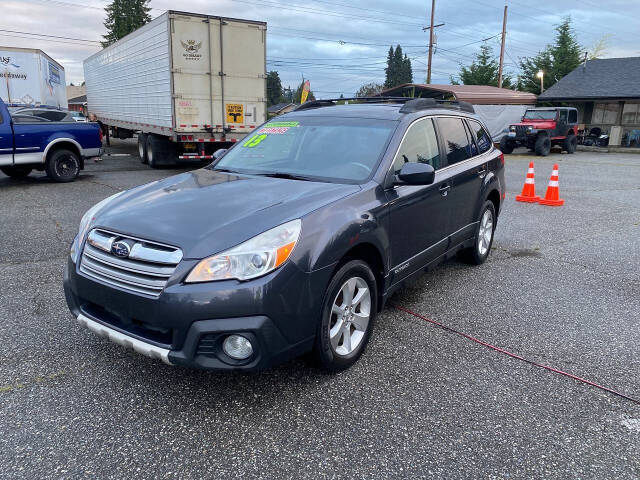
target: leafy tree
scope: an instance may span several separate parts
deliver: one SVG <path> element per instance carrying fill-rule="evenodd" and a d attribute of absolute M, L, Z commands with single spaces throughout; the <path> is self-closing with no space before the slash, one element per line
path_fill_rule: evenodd
<path fill-rule="evenodd" d="M 384 88 L 390 88 L 399 85 L 413 82 L 412 68 L 410 59 L 405 54 L 404 56 L 400 45 L 396 45 L 395 51 L 391 45 L 388 53 L 387 62 L 387 66 L 385 69 L 385 79 Z"/>
<path fill-rule="evenodd" d="M 296 91 L 294 95 L 294 103 L 301 103 L 301 97 L 304 85 L 304 80 L 303 83 L 302 81 L 296 90 Z M 316 100 L 315 96 L 311 90 L 309 90 L 307 101 L 312 101 Z"/>
<path fill-rule="evenodd" d="M 521 75 L 519 84 L 519 88 L 533 93 L 540 93 L 539 79 L 535 75 L 540 71 L 544 71 L 544 88 L 549 88 L 566 75 L 579 66 L 582 60 L 582 48 L 577 41 L 575 33 L 571 25 L 571 17 L 565 17 L 560 24 L 555 27 L 556 35 L 553 43 L 533 57 L 525 57 L 520 60 Z"/>
<path fill-rule="evenodd" d="M 493 49 L 488 44 L 482 44 L 479 51 L 476 55 L 470 66 L 461 66 L 459 76 L 461 82 L 465 85 L 483 85 L 498 86 L 499 63 L 493 53 Z M 511 88 L 511 77 L 503 73 L 503 88 Z M 454 80 L 451 76 L 451 84 L 460 84 Z"/>
<path fill-rule="evenodd" d="M 589 50 L 588 59 L 593 60 L 601 58 L 605 55 L 607 50 L 609 49 L 610 43 L 611 34 L 605 34 L 598 40 L 593 44 Z"/>
<path fill-rule="evenodd" d="M 103 48 L 108 46 L 123 37 L 139 28 L 151 20 L 149 4 L 150 0 L 113 0 L 110 4 L 104 8 L 107 15 L 104 25 L 107 29 L 107 34 L 103 35 L 104 41 L 101 42 Z"/>
<path fill-rule="evenodd" d="M 277 71 L 270 71 L 267 75 L 266 82 L 267 80 L 267 100 L 268 106 L 274 105 L 282 102 L 283 98 L 283 90 L 281 82 L 279 75 Z"/>
<path fill-rule="evenodd" d="M 356 93 L 355 97 L 367 97 L 374 96 L 380 93 L 384 89 L 384 85 L 373 82 L 362 85 Z"/>

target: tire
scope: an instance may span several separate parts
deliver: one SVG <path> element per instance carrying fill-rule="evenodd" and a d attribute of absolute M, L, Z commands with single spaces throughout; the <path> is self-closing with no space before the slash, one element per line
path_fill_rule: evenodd
<path fill-rule="evenodd" d="M 507 137 L 503 137 L 500 142 L 500 150 L 505 154 L 511 154 L 515 148 L 513 144 L 509 141 Z"/>
<path fill-rule="evenodd" d="M 49 154 L 45 165 L 45 169 L 47 176 L 56 182 L 64 183 L 73 181 L 78 177 L 81 165 L 79 156 L 75 153 L 69 150 L 64 149 L 60 149 Z"/>
<path fill-rule="evenodd" d="M 148 163 L 147 152 L 147 139 L 148 135 L 143 133 L 138 133 L 138 152 L 140 161 L 143 165 Z"/>
<path fill-rule="evenodd" d="M 474 242 L 473 246 L 462 251 L 460 255 L 461 259 L 468 263 L 475 265 L 479 265 L 485 262 L 491 250 L 495 229 L 497 219 L 495 209 L 493 202 L 486 200 L 481 209 L 478 222 L 474 236 Z"/>
<path fill-rule="evenodd" d="M 162 154 L 159 140 L 156 136 L 152 134 L 148 134 L 146 141 L 146 151 L 148 163 L 150 167 L 155 169 L 159 167 L 162 160 Z"/>
<path fill-rule="evenodd" d="M 545 156 L 549 155 L 551 148 L 551 141 L 548 135 L 539 135 L 535 142 L 535 147 L 534 147 L 536 155 L 541 156 Z"/>
<path fill-rule="evenodd" d="M 565 138 L 565 139 L 563 143 L 563 148 L 568 154 L 572 154 L 576 151 L 577 145 L 577 139 L 575 135 L 571 134 Z"/>
<path fill-rule="evenodd" d="M 335 274 L 326 290 L 323 304 L 322 315 L 316 334 L 313 356 L 316 363 L 323 369 L 330 372 L 337 372 L 348 368 L 354 364 L 364 352 L 374 326 L 374 322 L 377 309 L 377 285 L 375 277 L 370 267 L 364 262 L 360 260 L 352 260 L 341 267 Z M 360 301 L 350 306 L 346 292 L 355 292 L 355 300 L 360 294 Z M 368 314 L 368 319 L 364 317 Z"/>
<path fill-rule="evenodd" d="M 21 179 L 26 177 L 32 172 L 32 167 L 24 165 L 16 165 L 10 166 L 0 167 L 0 171 L 1 171 L 6 175 L 12 178 L 17 179 Z"/>

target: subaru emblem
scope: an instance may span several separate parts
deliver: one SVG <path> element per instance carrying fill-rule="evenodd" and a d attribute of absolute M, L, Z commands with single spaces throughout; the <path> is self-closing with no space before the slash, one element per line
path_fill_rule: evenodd
<path fill-rule="evenodd" d="M 119 257 L 125 258 L 129 256 L 130 252 L 130 247 L 126 242 L 122 241 L 117 241 L 112 244 L 111 251 L 113 254 Z"/>

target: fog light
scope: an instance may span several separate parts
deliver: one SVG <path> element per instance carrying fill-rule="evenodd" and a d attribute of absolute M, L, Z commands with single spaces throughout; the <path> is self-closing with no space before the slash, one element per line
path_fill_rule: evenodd
<path fill-rule="evenodd" d="M 223 341 L 223 352 L 230 357 L 236 360 L 244 360 L 250 357 L 253 353 L 253 348 L 251 342 L 246 338 L 240 335 L 230 335 Z"/>

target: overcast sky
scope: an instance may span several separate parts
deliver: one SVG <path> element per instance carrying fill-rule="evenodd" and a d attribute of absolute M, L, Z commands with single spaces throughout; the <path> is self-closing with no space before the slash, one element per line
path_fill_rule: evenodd
<path fill-rule="evenodd" d="M 428 36 L 421 28 L 429 23 L 430 0 L 191 0 L 187 2 L 151 0 L 152 18 L 170 9 L 264 21 L 268 22 L 267 69 L 279 71 L 284 86 L 296 86 L 304 75 L 317 97 L 352 96 L 363 83 L 383 82 L 386 56 L 390 44 L 400 44 L 412 60 L 415 82 L 425 82 Z M 638 35 L 640 20 L 640 2 L 635 0 L 583 0 L 570 2 L 518 0 L 508 0 L 509 13 L 505 62 L 507 72 L 518 73 L 515 65 L 520 57 L 534 55 L 553 39 L 553 27 L 565 15 L 570 15 L 581 44 L 588 50 L 603 36 L 609 35 L 606 57 L 640 56 L 640 40 Z M 104 33 L 104 6 L 110 2 L 102 0 L 2 0 L 2 16 L 0 20 L 0 45 L 42 49 L 65 67 L 67 82 L 80 83 L 83 79 L 82 61 L 100 49 L 99 41 Z M 460 63 L 468 64 L 484 38 L 499 54 L 499 35 L 501 31 L 504 0 L 437 0 L 435 20 L 445 26 L 437 28 L 437 47 L 433 63 L 432 83 L 449 83 L 449 74 L 458 74 Z M 43 34 L 77 39 L 46 38 Z"/>

